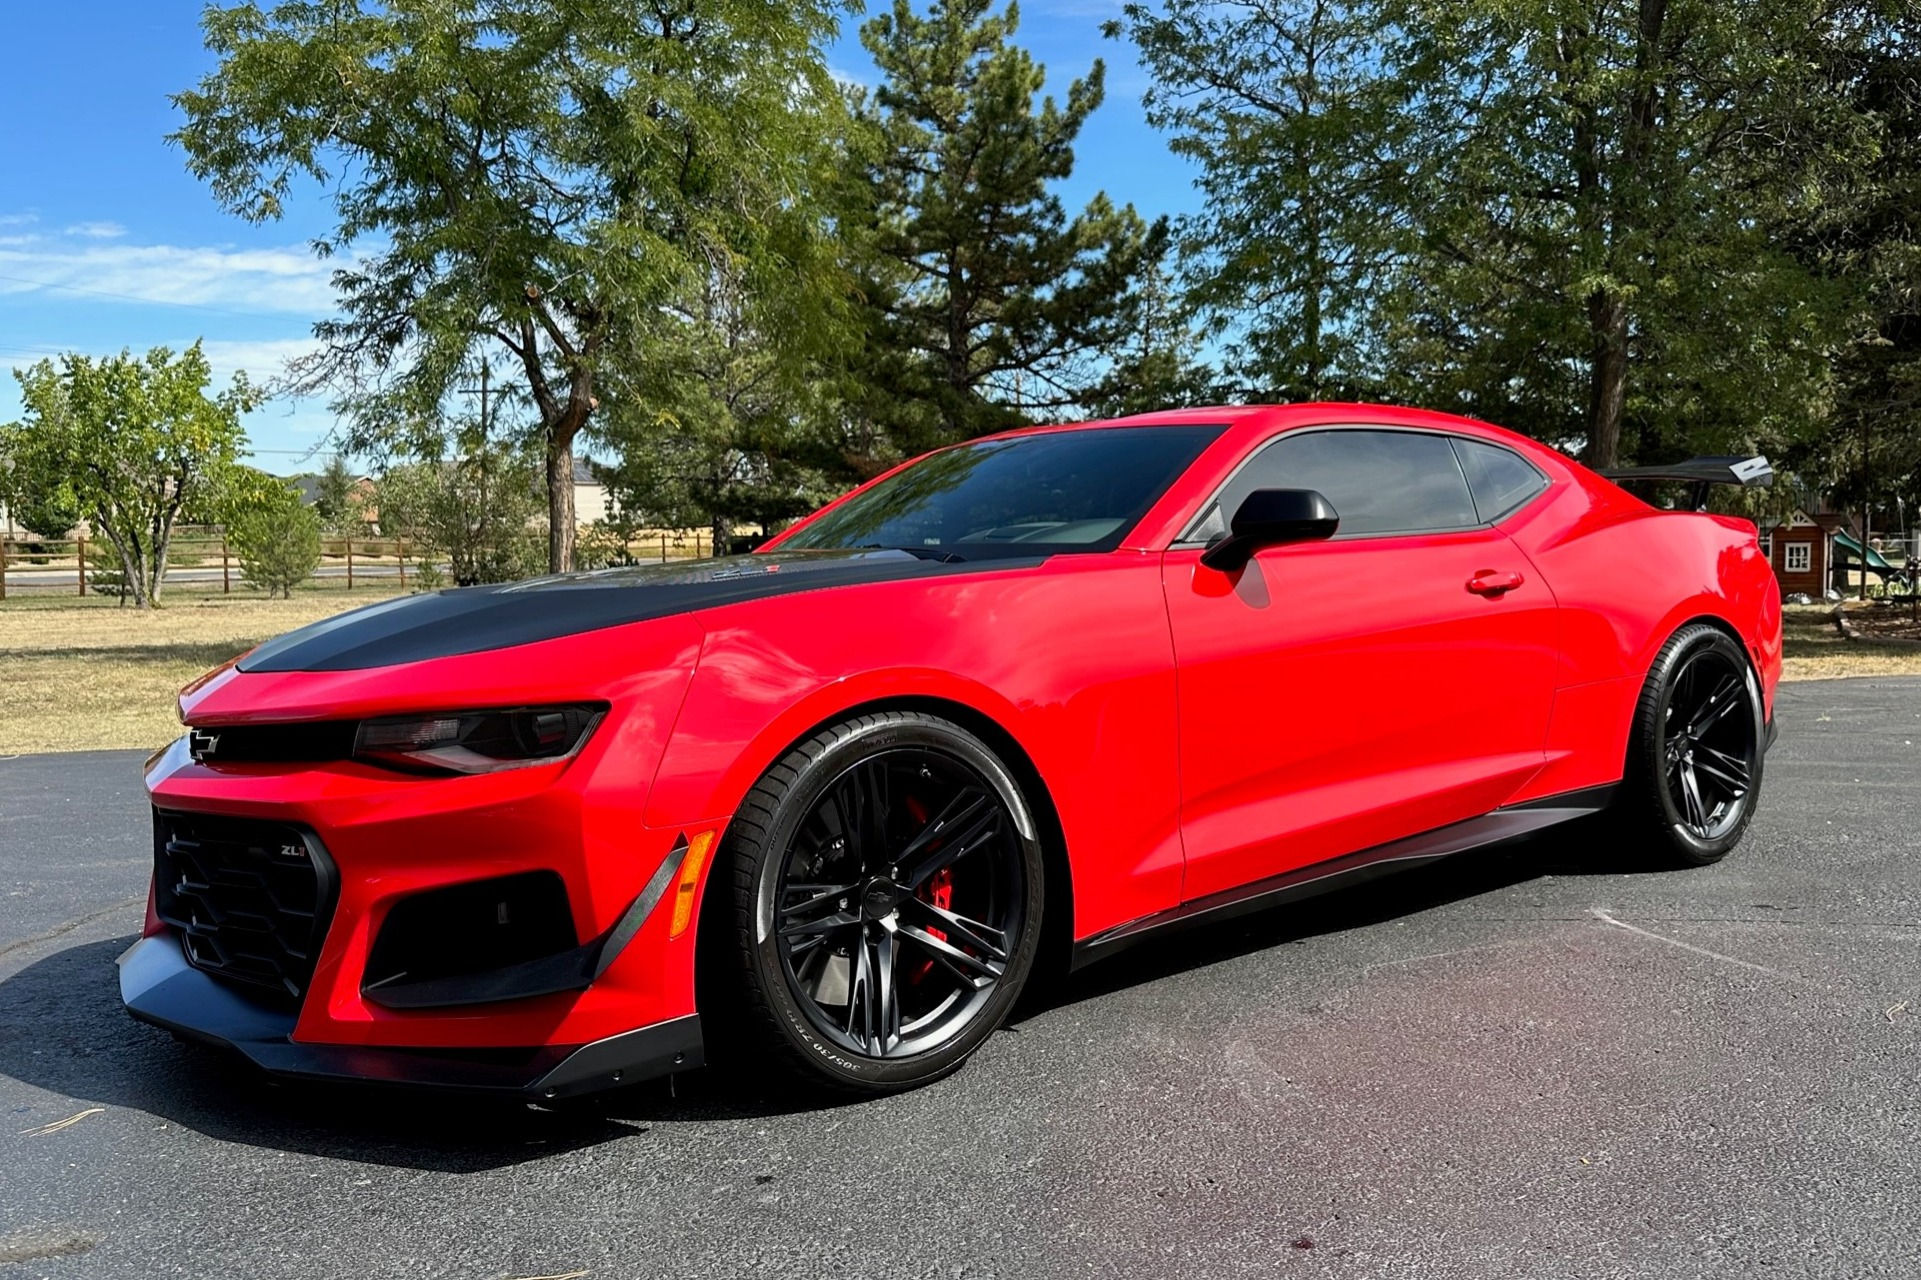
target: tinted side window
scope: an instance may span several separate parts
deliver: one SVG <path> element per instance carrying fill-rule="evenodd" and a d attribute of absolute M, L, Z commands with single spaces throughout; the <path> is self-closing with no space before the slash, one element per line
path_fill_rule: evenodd
<path fill-rule="evenodd" d="M 1246 494 L 1257 488 L 1301 488 L 1319 490 L 1340 514 L 1340 536 L 1416 532 L 1470 527 L 1480 523 L 1468 487 L 1446 436 L 1425 433 L 1344 429 L 1290 434 L 1263 448 L 1229 483 L 1219 503 L 1221 530 Z"/>
<path fill-rule="evenodd" d="M 1535 467 L 1513 451 L 1480 441 L 1455 438 L 1453 444 L 1468 481 L 1480 521 L 1493 522 L 1513 512 L 1547 487 L 1548 481 Z"/>

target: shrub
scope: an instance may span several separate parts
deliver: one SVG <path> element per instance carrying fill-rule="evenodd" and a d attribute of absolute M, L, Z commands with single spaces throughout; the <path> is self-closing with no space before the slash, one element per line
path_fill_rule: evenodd
<path fill-rule="evenodd" d="M 108 540 L 97 538 L 86 542 L 85 549 L 88 568 L 87 577 L 89 590 L 98 595 L 118 598 L 123 606 L 131 594 L 117 550 Z"/>
<path fill-rule="evenodd" d="M 288 598 L 293 587 L 308 578 L 319 564 L 321 552 L 320 523 L 312 510 L 303 505 L 296 490 L 290 488 L 264 494 L 231 517 L 228 539 L 248 586 Z"/>
<path fill-rule="evenodd" d="M 445 565 L 456 585 L 511 581 L 540 572 L 544 561 L 544 535 L 530 531 L 530 521 L 537 515 L 541 492 L 534 462 L 525 454 L 490 446 L 460 460 L 422 463 L 390 469 L 377 483 L 375 500 L 384 533 L 405 537 L 411 552 L 422 560 Z"/>

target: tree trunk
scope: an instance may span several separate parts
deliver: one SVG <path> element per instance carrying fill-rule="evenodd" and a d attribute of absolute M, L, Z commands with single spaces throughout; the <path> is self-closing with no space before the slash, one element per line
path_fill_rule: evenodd
<path fill-rule="evenodd" d="M 145 588 L 144 566 L 136 544 L 132 551 L 122 539 L 111 532 L 105 520 L 96 515 L 95 530 L 97 536 L 105 536 L 114 548 L 121 564 L 123 581 L 121 593 L 121 604 L 125 603 L 130 593 L 137 609 L 145 609 L 151 607 Z M 82 561 L 82 571 L 84 575 L 86 565 Z"/>
<path fill-rule="evenodd" d="M 555 573 L 570 572 L 573 568 L 576 539 L 575 508 L 573 479 L 573 454 L 570 436 L 563 440 L 550 439 L 546 454 L 546 480 L 550 526 L 549 535 L 549 571 Z"/>
<path fill-rule="evenodd" d="M 1628 309 L 1625 297 L 1611 290 L 1597 290 L 1587 299 L 1592 343 L 1590 358 L 1590 394 L 1587 421 L 1587 442 L 1582 461 L 1594 468 L 1617 466 L 1624 409 L 1627 364 Z"/>
<path fill-rule="evenodd" d="M 149 580 L 148 595 L 150 602 L 157 606 L 167 570 L 167 558 L 170 549 L 173 517 L 169 515 L 160 526 L 156 537 L 154 557 Z"/>

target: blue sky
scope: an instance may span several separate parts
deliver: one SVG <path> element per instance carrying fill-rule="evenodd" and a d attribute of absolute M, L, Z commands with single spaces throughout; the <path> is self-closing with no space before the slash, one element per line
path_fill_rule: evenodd
<path fill-rule="evenodd" d="M 221 385 L 239 367 L 258 380 L 272 378 L 286 358 L 309 349 L 311 325 L 331 308 L 326 269 L 305 248 L 327 215 L 316 192 L 303 192 L 280 223 L 254 227 L 222 213 L 163 138 L 179 123 L 167 96 L 196 82 L 212 65 L 198 35 L 198 0 L 68 0 L 54 4 L 14 7 L 7 20 L 9 46 L 18 51 L 0 84 L 0 280 L 0 371 L 69 349 L 95 354 L 204 340 Z M 1099 25 L 1118 11 L 1118 0 L 1032 0 L 1023 7 L 1020 40 L 1042 61 L 1060 90 L 1099 56 L 1108 62 L 1108 99 L 1081 136 L 1076 177 L 1061 190 L 1072 210 L 1100 188 L 1152 215 L 1192 207 L 1188 170 L 1145 123 L 1139 100 L 1145 81 L 1126 44 L 1101 39 Z M 259 466 L 284 473 L 317 467 L 333 419 L 322 403 L 282 401 L 259 410 L 247 422 Z M 866 82 L 875 78 L 852 19 L 828 54 L 836 73 Z M 0 423 L 19 416 L 18 386 L 9 374 L 0 383 Z"/>

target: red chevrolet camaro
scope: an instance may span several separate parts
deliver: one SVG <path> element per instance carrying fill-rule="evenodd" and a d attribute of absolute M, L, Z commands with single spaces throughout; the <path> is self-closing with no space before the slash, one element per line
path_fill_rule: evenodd
<path fill-rule="evenodd" d="M 923 1084 L 957 1068 L 1006 1017 L 1040 957 L 1097 958 L 1159 929 L 1228 916 L 1606 810 L 1622 836 L 1697 866 L 1721 858 L 1741 839 L 1757 799 L 1782 653 L 1779 590 L 1746 520 L 1657 508 L 1540 444 L 1476 421 L 1373 405 L 1193 410 L 995 436 L 935 452 L 874 480 L 744 557 L 614 569 L 392 599 L 292 632 L 203 677 L 180 696 L 187 734 L 149 762 L 156 866 L 144 937 L 121 958 L 121 995 L 136 1018 L 243 1052 L 267 1071 L 569 1095 L 690 1067 L 723 1050 L 818 1085 L 873 1093 Z M 1715 459 L 1650 473 L 1665 481 L 1764 483 L 1765 462 Z"/>

